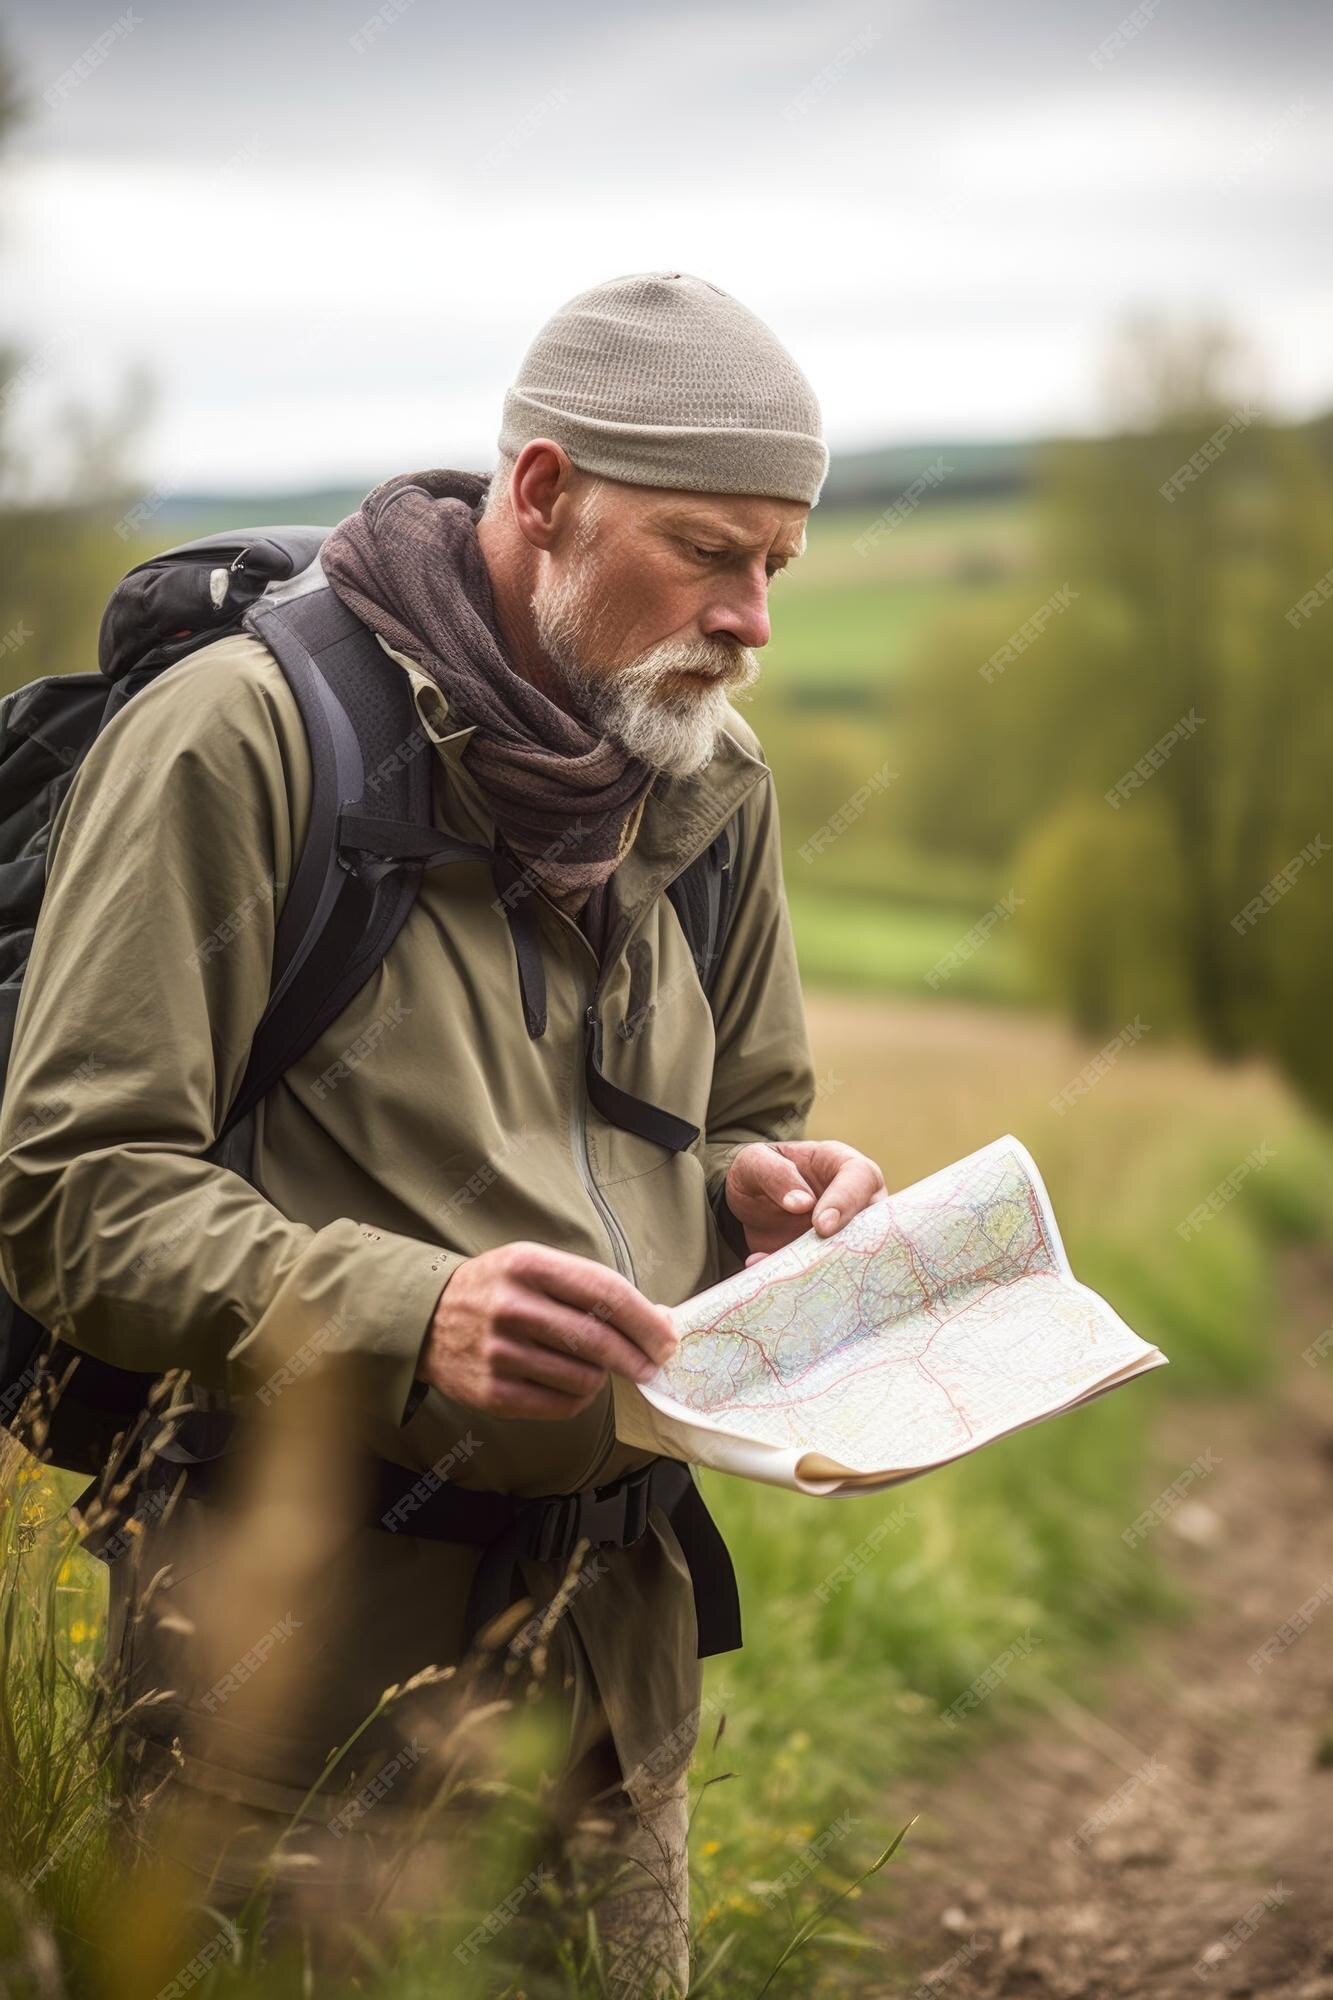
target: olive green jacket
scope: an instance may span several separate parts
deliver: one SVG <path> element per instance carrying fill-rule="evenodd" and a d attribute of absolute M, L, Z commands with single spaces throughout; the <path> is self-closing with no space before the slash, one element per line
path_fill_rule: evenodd
<path fill-rule="evenodd" d="M 341 1355 L 355 1369 L 365 1440 L 377 1455 L 472 1486 L 536 1495 L 604 1482 L 646 1458 L 615 1440 L 610 1389 L 565 1423 L 496 1419 L 413 1385 L 423 1340 L 443 1288 L 465 1258 L 515 1240 L 536 1240 L 621 1269 L 651 1300 L 674 1305 L 738 1268 L 716 1212 L 730 1158 L 747 1142 L 800 1135 L 816 1090 L 781 869 L 775 785 L 753 731 L 733 710 L 708 767 L 686 780 L 657 779 L 617 872 L 603 992 L 604 1070 L 622 1088 L 700 1126 L 701 1140 L 676 1155 L 606 1122 L 586 1102 L 583 1022 L 598 967 L 588 938 L 541 893 L 533 893 L 548 976 L 548 1028 L 534 1041 L 524 1027 L 513 945 L 484 862 L 432 870 L 384 962 L 342 1015 L 260 1102 L 252 1182 L 203 1158 L 236 1091 L 268 993 L 276 924 L 308 821 L 312 774 L 302 719 L 279 665 L 260 641 L 244 635 L 214 642 L 147 685 L 98 737 L 62 805 L 50 846 L 46 897 L 25 983 L 0 1127 L 0 1276 L 22 1306 L 78 1349 L 136 1371 L 181 1366 L 237 1408 L 272 1405 L 276 1385 Z M 456 1658 L 475 1550 L 363 1526 L 340 1543 L 340 1587 L 294 1605 L 284 1652 L 304 1688 L 300 1714 L 265 1719 L 242 1700 L 211 1704 L 210 1758 L 259 1803 L 296 1796 L 391 1683 Z M 670 1522 L 655 1509 L 640 1545 L 606 1555 L 570 1605 L 583 1674 L 572 1739 L 590 1712 L 589 1666 L 626 1770 L 665 1770 L 688 1755 L 700 1684 L 692 1590 Z M 199 1691 L 188 1638 L 209 1590 L 209 1510 L 191 1502 L 149 1532 L 179 1615 L 137 1630 L 139 1682 L 174 1690 L 185 1718 Z M 710 1010 L 664 889 L 740 807 L 744 820 L 733 919 Z M 412 677 L 417 713 L 435 746 L 434 813 L 439 829 L 490 845 L 495 823 L 467 767 L 468 728 L 450 728 L 447 698 L 404 654 L 392 655 Z M 559 1569 L 524 1571 L 548 1595 Z"/>

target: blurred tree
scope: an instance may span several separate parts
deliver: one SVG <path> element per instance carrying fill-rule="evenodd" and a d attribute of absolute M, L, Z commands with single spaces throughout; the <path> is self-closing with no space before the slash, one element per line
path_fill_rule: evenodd
<path fill-rule="evenodd" d="M 1151 801 L 1123 827 L 1108 815 L 1103 801 L 1074 796 L 1042 819 L 1017 856 L 1013 872 L 1024 896 L 1023 931 L 1029 952 L 1045 986 L 1086 1034 L 1109 1037 L 1140 1018 L 1146 1030 L 1169 1035 L 1189 1026 L 1190 1008 L 1182 955 L 1176 948 L 1180 911 L 1187 894 L 1173 828 L 1165 809 Z"/>
<path fill-rule="evenodd" d="M 1267 422 L 1238 392 L 1248 365 L 1239 346 L 1213 325 L 1182 333 L 1144 322 L 1125 333 L 1112 359 L 1123 419 L 1114 436 L 1052 446 L 1039 463 L 1045 586 L 1052 606 L 1039 636 L 1002 651 L 1041 608 L 1041 585 L 997 620 L 966 615 L 938 627 L 904 697 L 903 781 L 893 800 L 905 835 L 925 846 L 1007 863 L 1033 904 L 1021 923 L 1048 991 L 1089 1027 L 1111 1029 L 1151 1005 L 1225 1057 L 1257 1045 L 1275 1048 L 1317 1100 L 1333 1111 L 1333 1066 L 1324 1027 L 1333 993 L 1333 868 L 1320 875 L 1317 854 L 1269 904 L 1264 891 L 1328 828 L 1321 818 L 1333 771 L 1333 721 L 1325 660 L 1333 613 L 1309 595 L 1333 563 L 1333 477 L 1312 436 Z"/>

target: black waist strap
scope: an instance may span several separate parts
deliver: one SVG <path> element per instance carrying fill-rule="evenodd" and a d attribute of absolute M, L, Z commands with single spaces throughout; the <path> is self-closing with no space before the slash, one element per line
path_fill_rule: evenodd
<path fill-rule="evenodd" d="M 650 1505 L 656 1505 L 668 1516 L 689 1569 L 694 1599 L 700 1658 L 739 1648 L 742 1641 L 738 1588 L 730 1555 L 687 1464 L 661 1456 L 612 1483 L 567 1494 L 522 1498 L 490 1491 L 464 1489 L 430 1472 L 419 1474 L 384 1460 L 375 1460 L 367 1523 L 384 1531 L 470 1545 L 484 1550 L 474 1575 L 465 1614 L 464 1647 L 469 1648 L 481 1630 L 525 1593 L 519 1564 L 522 1560 L 566 1562 L 585 1538 L 591 1551 L 632 1547 L 646 1532 Z M 214 1489 L 223 1457 L 160 1463 L 154 1485 L 173 1487 L 182 1474 L 191 1497 Z M 124 1535 L 110 1537 L 106 1549 L 88 1543 L 88 1553 L 110 1556 L 124 1546 Z"/>

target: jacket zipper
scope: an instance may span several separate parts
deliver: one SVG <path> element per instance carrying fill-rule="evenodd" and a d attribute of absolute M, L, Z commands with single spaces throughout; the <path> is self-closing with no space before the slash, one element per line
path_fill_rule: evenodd
<path fill-rule="evenodd" d="M 576 1163 L 585 1188 L 602 1218 L 620 1273 L 637 1286 L 637 1279 L 628 1241 L 614 1212 L 596 1184 L 591 1171 L 587 1140 L 587 1116 L 588 1100 L 586 1074 L 587 1038 L 592 1031 L 596 1015 L 595 1002 L 588 1002 L 583 1016 L 584 1034 L 577 1061 L 574 1107 L 571 1125 Z"/>
<path fill-rule="evenodd" d="M 606 966 L 597 967 L 592 996 L 583 1013 L 583 1033 L 577 1059 L 574 1102 L 571 1126 L 574 1156 L 583 1185 L 603 1221 L 619 1271 L 637 1286 L 634 1264 L 627 1239 L 616 1215 L 596 1185 L 592 1175 L 587 1143 L 587 1116 L 588 1102 L 586 1072 L 588 1040 L 596 1022 L 596 1003 Z M 578 925 L 554 904 L 541 889 L 533 892 L 578 939 L 582 949 L 592 955 L 590 943 Z M 616 958 L 624 950 L 653 906 L 649 904 L 618 944 Z M 716 829 L 681 866 L 686 869 L 704 852 L 716 835 Z"/>

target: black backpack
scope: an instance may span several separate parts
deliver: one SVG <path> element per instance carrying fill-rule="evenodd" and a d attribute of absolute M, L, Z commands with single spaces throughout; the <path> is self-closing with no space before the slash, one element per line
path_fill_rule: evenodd
<path fill-rule="evenodd" d="M 101 625 L 98 672 L 39 678 L 0 701 L 0 1091 L 7 1073 L 20 991 L 41 907 L 51 824 L 90 744 L 141 687 L 213 640 L 244 629 L 261 638 L 277 658 L 299 703 L 310 747 L 313 781 L 310 823 L 278 923 L 270 999 L 254 1038 L 241 1088 L 205 1157 L 251 1178 L 254 1105 L 338 1016 L 382 960 L 410 911 L 425 867 L 483 859 L 490 864 L 511 933 L 525 1021 L 533 1038 L 546 1031 L 546 996 L 538 933 L 523 872 L 501 840 L 496 850 L 442 836 L 432 823 L 432 746 L 419 725 L 407 676 L 326 584 L 316 558 L 328 529 L 285 525 L 205 538 L 165 552 L 130 571 L 112 593 Z M 142 1436 L 164 1398 L 164 1377 L 117 1368 L 55 1339 L 0 1288 L 0 1426 L 27 1438 L 56 1467 L 102 1476 L 126 1440 Z M 728 931 L 739 815 L 667 888 L 707 993 Z M 676 1152 L 694 1143 L 699 1128 L 619 1089 L 601 1072 L 602 1022 L 594 1004 L 585 1016 L 585 1063 L 590 1101 L 609 1120 Z M 210 1433 L 206 1396 L 186 1422 L 205 1425 L 182 1459 L 212 1456 L 206 1438 L 223 1436 L 232 1419 L 216 1412 Z"/>

